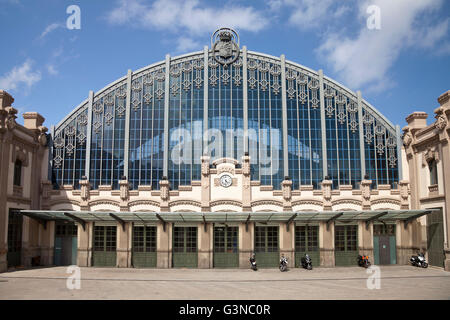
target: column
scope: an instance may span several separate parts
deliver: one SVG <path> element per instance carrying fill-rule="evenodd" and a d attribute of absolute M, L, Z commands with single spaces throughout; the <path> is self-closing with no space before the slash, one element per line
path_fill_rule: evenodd
<path fill-rule="evenodd" d="M 124 268 L 131 267 L 131 254 L 132 246 L 131 248 L 132 227 L 132 223 L 130 222 L 125 223 L 125 228 L 123 228 L 121 224 L 117 224 L 117 249 L 116 247 L 117 255 L 117 267 Z"/>
<path fill-rule="evenodd" d="M 130 116 L 131 94 L 131 88 L 132 74 L 132 70 L 129 69 L 127 73 L 127 86 L 126 101 L 125 122 L 125 130 L 124 151 L 124 167 L 123 176 L 129 177 L 128 176 L 129 154 L 129 136 Z"/>
<path fill-rule="evenodd" d="M 331 267 L 335 266 L 335 251 L 334 236 L 335 238 L 334 231 L 334 223 L 330 223 L 328 231 L 327 228 L 327 222 L 319 222 L 319 239 L 320 261 L 320 266 Z"/>
<path fill-rule="evenodd" d="M 283 255 L 288 259 L 288 268 L 294 268 L 295 266 L 295 223 L 293 222 L 286 227 L 288 223 L 280 223 L 279 229 L 280 235 L 279 234 L 280 248 L 280 256 Z"/>
<path fill-rule="evenodd" d="M 164 225 L 161 221 L 157 225 L 157 268 L 172 268 L 172 235 L 173 223 L 165 223 L 165 231 L 164 229 Z"/>
<path fill-rule="evenodd" d="M 77 265 L 81 267 L 88 267 L 92 266 L 92 252 L 93 236 L 94 222 L 86 222 L 84 231 L 81 224 L 78 224 L 77 243 L 78 248 L 77 253 Z"/>
<path fill-rule="evenodd" d="M 246 230 L 246 224 L 242 222 L 239 226 L 239 268 L 250 268 L 250 262 L 249 260 L 251 255 L 254 251 L 254 223 L 248 222 L 248 230 Z"/>
<path fill-rule="evenodd" d="M 198 225 L 198 268 L 202 269 L 211 268 L 213 267 L 213 223 L 206 224 L 206 231 L 203 223 Z"/>
<path fill-rule="evenodd" d="M 373 237 L 373 225 L 374 224 L 370 223 L 368 229 L 366 229 L 366 223 L 363 221 L 359 221 L 358 224 L 358 249 L 360 254 L 369 256 L 369 259 L 373 264 L 374 262 Z"/>

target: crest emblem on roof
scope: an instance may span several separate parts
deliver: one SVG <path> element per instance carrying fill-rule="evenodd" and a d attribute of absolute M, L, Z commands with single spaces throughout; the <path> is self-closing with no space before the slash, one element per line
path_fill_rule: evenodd
<path fill-rule="evenodd" d="M 220 28 L 214 32 L 211 38 L 211 43 L 212 53 L 215 60 L 226 67 L 236 61 L 239 56 L 240 51 L 239 44 L 239 37 L 237 33 L 233 29 L 229 28 Z"/>

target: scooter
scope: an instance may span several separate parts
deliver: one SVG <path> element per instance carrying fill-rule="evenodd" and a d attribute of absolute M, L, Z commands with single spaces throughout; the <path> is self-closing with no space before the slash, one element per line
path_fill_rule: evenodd
<path fill-rule="evenodd" d="M 283 255 L 280 260 L 279 268 L 281 272 L 287 271 L 288 260 Z"/>
<path fill-rule="evenodd" d="M 257 271 L 257 266 L 256 261 L 254 253 L 250 258 L 251 268 L 253 271 Z"/>
<path fill-rule="evenodd" d="M 415 255 L 411 256 L 410 261 L 413 266 L 422 267 L 422 268 L 426 268 L 428 267 L 428 263 L 426 261 L 423 253 L 418 253 L 418 254 L 416 257 Z"/>
<path fill-rule="evenodd" d="M 363 256 L 359 255 L 358 258 L 358 265 L 361 267 L 368 268 L 371 264 L 369 260 L 369 257 L 367 256 Z"/>
<path fill-rule="evenodd" d="M 305 254 L 305 258 L 304 256 L 301 260 L 302 267 L 308 270 L 312 270 L 312 262 L 310 256 L 307 254 Z"/>

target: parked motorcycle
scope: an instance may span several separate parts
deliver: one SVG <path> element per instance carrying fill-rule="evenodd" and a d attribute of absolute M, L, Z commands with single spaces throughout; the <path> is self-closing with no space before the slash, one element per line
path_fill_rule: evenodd
<path fill-rule="evenodd" d="M 285 272 L 283 271 L 287 271 L 288 260 L 283 255 L 280 259 L 280 262 L 279 267 L 280 271 Z"/>
<path fill-rule="evenodd" d="M 255 254 L 251 254 L 253 255 L 250 257 L 251 268 L 253 271 L 257 271 L 257 266 L 255 256 Z"/>
<path fill-rule="evenodd" d="M 301 260 L 302 267 L 308 270 L 312 270 L 312 262 L 310 256 L 307 254 L 305 254 L 305 255 Z"/>
<path fill-rule="evenodd" d="M 416 255 L 411 256 L 410 261 L 413 266 L 422 267 L 422 268 L 426 268 L 428 267 L 428 263 L 426 261 L 423 253 L 418 253 L 417 257 Z"/>
<path fill-rule="evenodd" d="M 371 264 L 369 260 L 369 257 L 367 256 L 363 256 L 359 255 L 358 258 L 358 265 L 361 267 L 368 268 Z"/>

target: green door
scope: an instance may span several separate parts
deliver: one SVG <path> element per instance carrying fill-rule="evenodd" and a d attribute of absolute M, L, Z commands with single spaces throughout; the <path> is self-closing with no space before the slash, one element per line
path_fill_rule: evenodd
<path fill-rule="evenodd" d="M 358 250 L 357 231 L 357 225 L 335 225 L 335 266 L 352 266 L 357 265 Z"/>
<path fill-rule="evenodd" d="M 173 236 L 173 267 L 178 267 L 195 268 L 198 266 L 197 243 L 197 227 L 174 227 Z"/>
<path fill-rule="evenodd" d="M 381 265 L 396 264 L 396 239 L 395 232 L 396 228 L 395 224 L 373 224 L 374 252 L 374 265 Z"/>
<path fill-rule="evenodd" d="M 156 267 L 157 262 L 156 251 L 157 228 L 154 226 L 133 226 L 133 241 L 132 262 L 133 266 L 139 268 L 152 268 Z"/>
<path fill-rule="evenodd" d="M 320 264 L 319 241 L 318 237 L 319 231 L 319 226 L 295 226 L 295 267 L 301 267 L 301 259 L 307 254 L 309 255 L 312 261 L 312 266 L 319 266 Z"/>
<path fill-rule="evenodd" d="M 443 218 L 442 209 L 427 215 L 427 248 L 429 264 L 433 266 L 444 267 L 444 262 L 445 258 L 444 253 L 444 239 Z"/>
<path fill-rule="evenodd" d="M 214 263 L 214 267 L 219 268 L 239 267 L 238 238 L 238 227 L 222 227 L 214 227 L 214 253 L 213 257 Z"/>
<path fill-rule="evenodd" d="M 262 268 L 267 267 L 277 267 L 279 264 L 280 255 L 279 257 L 279 247 L 278 226 L 255 226 L 255 255 L 257 266 Z"/>
<path fill-rule="evenodd" d="M 8 267 L 13 267 L 21 265 L 21 259 L 22 237 L 22 227 L 23 219 L 22 215 L 18 213 L 14 210 L 10 209 L 8 217 L 8 248 L 7 257 Z"/>
<path fill-rule="evenodd" d="M 94 226 L 94 239 L 93 262 L 93 266 L 100 267 L 116 267 L 116 240 L 117 226 Z"/>
<path fill-rule="evenodd" d="M 55 234 L 54 257 L 54 264 L 57 266 L 76 265 L 77 261 L 77 226 L 73 223 L 61 223 L 57 222 L 55 226 Z"/>

